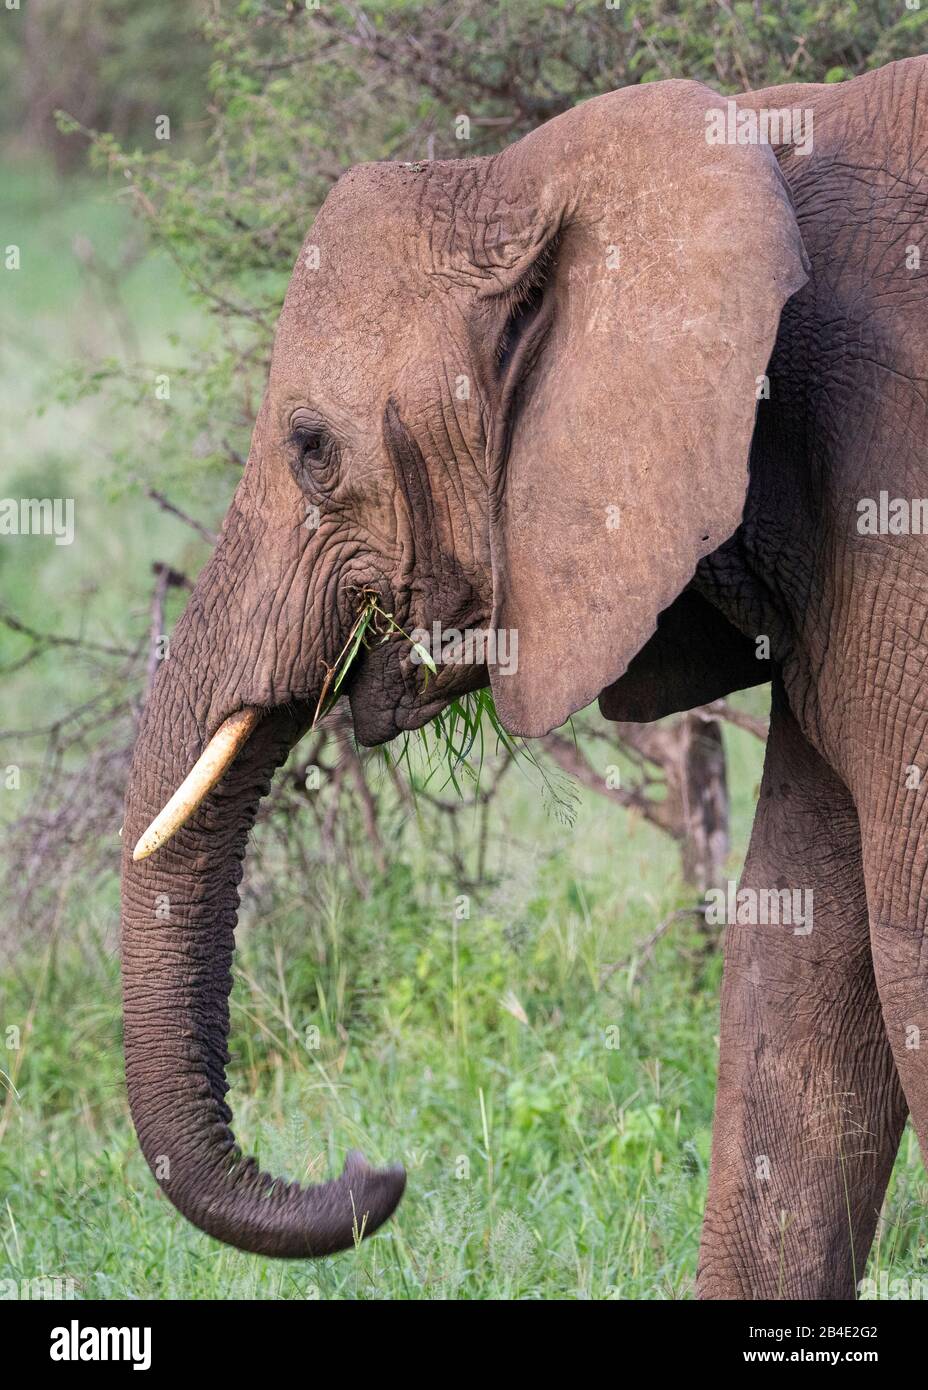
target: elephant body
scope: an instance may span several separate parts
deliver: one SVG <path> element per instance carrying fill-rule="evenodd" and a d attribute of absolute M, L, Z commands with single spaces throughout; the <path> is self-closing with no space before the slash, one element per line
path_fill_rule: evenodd
<path fill-rule="evenodd" d="M 203 1229 L 240 1247 L 281 1255 L 321 1254 L 350 1245 L 354 1212 L 367 1214 L 366 1233 L 388 1218 L 404 1189 L 402 1170 L 375 1171 L 353 1156 L 338 1181 L 310 1189 L 272 1182 L 235 1150 L 224 1096 L 230 965 L 241 863 L 259 795 L 312 716 L 323 673 L 343 645 L 362 594 L 374 592 L 405 629 L 486 627 L 518 633 L 518 668 L 444 666 L 426 687 L 401 638 L 367 652 L 349 691 L 357 735 L 372 744 L 425 722 L 459 694 L 490 682 L 501 720 L 514 734 L 541 735 L 598 696 L 606 718 L 645 721 L 772 679 L 772 714 L 763 785 L 741 889 L 812 893 L 812 930 L 749 921 L 728 923 L 713 1158 L 697 1285 L 700 1297 L 854 1297 L 907 1111 L 928 1146 L 928 958 L 921 895 L 928 859 L 919 777 L 928 765 L 928 558 L 915 504 L 928 490 L 928 289 L 920 258 L 928 192 L 928 60 L 910 59 L 836 86 L 797 85 L 738 97 L 739 112 L 805 112 L 804 141 L 711 143 L 712 122 L 732 119 L 725 101 L 695 82 L 625 89 L 580 106 L 490 159 L 360 167 L 347 173 L 324 204 L 293 272 L 249 461 L 216 549 L 183 616 L 144 718 L 128 791 L 123 893 L 123 952 L 128 1090 L 141 1145 L 172 1201 Z M 248 706 L 265 712 L 246 749 L 182 831 L 144 865 L 131 861 L 131 846 L 228 714 Z M 171 900 L 170 923 L 153 914 L 159 893 Z"/>
<path fill-rule="evenodd" d="M 663 618 L 695 592 L 743 636 L 712 669 L 718 681 L 691 693 L 713 698 L 743 686 L 748 645 L 767 635 L 775 682 L 771 726 L 759 808 L 741 886 L 797 885 L 814 891 L 814 930 L 806 937 L 768 926 L 728 925 L 712 1173 L 697 1287 L 705 1297 L 855 1297 L 908 1106 L 923 1146 L 928 1142 L 928 1070 L 915 1044 L 928 1019 L 921 888 L 928 865 L 922 808 L 912 772 L 926 757 L 924 536 L 863 529 L 880 497 L 915 499 L 928 492 L 926 394 L 928 342 L 918 250 L 926 213 L 924 61 L 915 60 L 873 73 L 843 88 L 798 86 L 750 95 L 750 104 L 814 110 L 814 151 L 808 156 L 779 152 L 810 267 L 808 280 L 784 308 L 769 371 L 771 400 L 760 407 L 751 452 L 751 480 L 743 521 L 731 540 L 701 562 L 689 589 Z M 610 718 L 651 718 L 688 705 L 684 670 L 706 660 L 704 625 L 688 623 L 688 645 L 674 642 L 681 689 L 659 675 L 667 654 L 659 631 L 601 703 Z"/>

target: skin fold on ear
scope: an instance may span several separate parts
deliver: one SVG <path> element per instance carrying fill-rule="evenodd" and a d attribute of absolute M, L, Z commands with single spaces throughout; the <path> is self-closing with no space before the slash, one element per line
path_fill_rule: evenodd
<path fill-rule="evenodd" d="M 488 439 L 495 630 L 518 634 L 518 663 L 489 669 L 501 723 L 514 734 L 540 737 L 616 682 L 655 630 L 658 616 L 690 582 L 698 560 L 731 536 L 741 519 L 759 386 L 773 348 L 782 305 L 805 283 L 807 262 L 785 182 L 770 146 L 710 143 L 722 98 L 697 82 L 674 81 L 626 89 L 584 103 L 511 146 L 500 157 L 499 175 L 512 196 L 499 226 L 548 250 L 543 285 L 534 289 L 533 318 L 544 338 L 511 362 L 523 374 L 500 390 L 499 421 Z M 529 206 L 540 230 L 526 237 Z"/>

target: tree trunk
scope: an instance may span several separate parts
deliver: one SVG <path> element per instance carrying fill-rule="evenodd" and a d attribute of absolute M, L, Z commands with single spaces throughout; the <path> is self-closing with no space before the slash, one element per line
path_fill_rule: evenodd
<path fill-rule="evenodd" d="M 730 850 L 729 819 L 729 801 L 725 753 L 720 722 L 691 712 L 681 716 L 679 728 L 679 774 L 681 814 L 683 824 L 682 867 L 684 882 L 697 888 L 700 893 L 720 885 Z"/>

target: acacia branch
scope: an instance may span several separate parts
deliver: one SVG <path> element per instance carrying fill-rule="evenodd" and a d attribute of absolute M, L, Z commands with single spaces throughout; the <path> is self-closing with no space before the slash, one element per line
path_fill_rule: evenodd
<path fill-rule="evenodd" d="M 766 741 L 769 733 L 769 719 L 760 716 L 756 716 L 734 709 L 725 699 L 718 699 L 692 711 L 695 716 L 707 722 L 713 719 L 721 719 L 752 734 L 762 741 Z"/>
<path fill-rule="evenodd" d="M 92 652 L 109 656 L 132 657 L 136 654 L 129 649 L 108 644 L 95 642 L 91 640 L 39 632 L 23 622 L 7 611 L 0 611 L 0 621 L 10 630 L 28 638 L 40 647 L 64 647 Z"/>
<path fill-rule="evenodd" d="M 582 785 L 611 800 L 616 804 L 635 811 L 676 840 L 682 839 L 682 831 L 668 801 L 654 801 L 646 795 L 641 787 L 629 788 L 608 786 L 600 773 L 593 768 L 575 743 L 553 732 L 539 740 L 540 744 L 559 766 Z"/>
<path fill-rule="evenodd" d="M 214 547 L 218 540 L 218 534 L 208 528 L 202 523 L 189 515 L 172 502 L 161 492 L 147 484 L 143 484 L 144 491 L 149 498 L 157 503 L 162 510 L 176 517 L 193 529 L 206 541 Z"/>

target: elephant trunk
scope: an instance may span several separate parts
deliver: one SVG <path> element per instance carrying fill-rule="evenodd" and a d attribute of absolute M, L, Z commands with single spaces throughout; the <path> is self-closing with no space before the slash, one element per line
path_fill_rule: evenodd
<path fill-rule="evenodd" d="M 186 664 L 182 651 L 203 652 L 197 641 L 184 640 L 163 665 L 142 722 L 129 781 L 123 842 L 121 926 L 126 1070 L 130 1108 L 143 1152 L 157 1180 L 174 1205 L 200 1229 L 241 1249 L 272 1256 L 303 1257 L 332 1254 L 377 1229 L 394 1211 L 406 1184 L 403 1169 L 373 1170 L 359 1154 L 350 1154 L 339 1179 L 308 1187 L 271 1178 L 240 1153 L 230 1128 L 231 1112 L 225 1100 L 231 969 L 240 882 L 247 837 L 273 773 L 309 722 L 306 704 L 277 705 L 260 720 L 243 752 L 185 826 L 150 858 L 134 863 L 131 848 L 192 767 L 218 724 L 202 691 L 194 693 L 192 657 Z"/>

